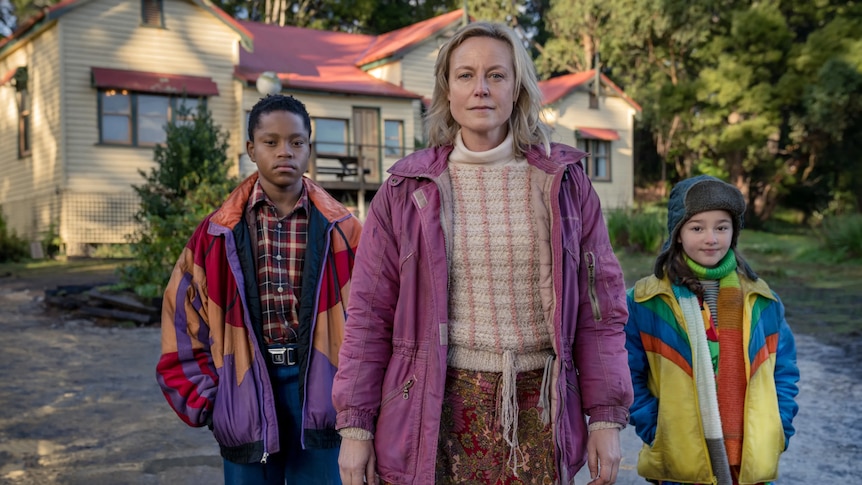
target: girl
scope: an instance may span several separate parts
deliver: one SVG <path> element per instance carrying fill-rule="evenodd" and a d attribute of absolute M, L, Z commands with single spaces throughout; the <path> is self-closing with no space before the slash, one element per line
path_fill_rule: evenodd
<path fill-rule="evenodd" d="M 746 205 L 739 189 L 711 176 L 697 176 L 674 186 L 668 204 L 668 239 L 654 266 L 654 274 L 640 280 L 628 293 L 629 318 L 626 331 L 634 394 L 630 420 L 644 444 L 639 456 L 637 472 L 651 482 L 661 484 L 688 483 L 729 485 L 766 483 L 777 478 L 779 459 L 794 431 L 792 420 L 798 409 L 795 399 L 799 377 L 794 338 L 785 319 L 782 302 L 735 251 Z"/>

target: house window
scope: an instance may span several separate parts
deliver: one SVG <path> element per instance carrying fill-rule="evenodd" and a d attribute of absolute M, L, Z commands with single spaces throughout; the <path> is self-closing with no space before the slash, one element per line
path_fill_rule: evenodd
<path fill-rule="evenodd" d="M 315 134 L 315 149 L 317 153 L 321 153 L 337 155 L 349 155 L 348 150 L 348 124 L 347 120 L 326 118 L 313 118 L 313 131 Z"/>
<path fill-rule="evenodd" d="M 142 16 L 142 24 L 146 26 L 159 27 L 164 27 L 163 4 L 162 0 L 141 0 Z"/>
<path fill-rule="evenodd" d="M 196 116 L 201 102 L 201 98 L 174 98 L 174 106 L 172 109 L 174 124 L 178 126 L 189 126 L 193 125 Z"/>
<path fill-rule="evenodd" d="M 586 168 L 591 180 L 610 181 L 611 145 L 610 141 L 595 139 L 582 139 L 579 147 L 590 154 L 586 161 Z"/>
<path fill-rule="evenodd" d="M 193 98 L 183 98 L 130 92 L 126 90 L 108 89 L 99 92 L 100 126 L 100 142 L 106 144 L 115 144 L 135 146 L 153 146 L 166 140 L 165 125 L 170 121 L 178 125 L 186 125 L 192 122 L 197 111 L 197 106 L 204 100 Z"/>
<path fill-rule="evenodd" d="M 19 158 L 24 157 L 29 155 L 31 151 L 31 97 L 27 88 L 17 91 L 18 103 L 18 150 Z"/>
<path fill-rule="evenodd" d="M 400 157 L 404 156 L 404 142 L 403 121 L 397 120 L 384 120 L 384 146 L 385 156 L 390 157 Z"/>

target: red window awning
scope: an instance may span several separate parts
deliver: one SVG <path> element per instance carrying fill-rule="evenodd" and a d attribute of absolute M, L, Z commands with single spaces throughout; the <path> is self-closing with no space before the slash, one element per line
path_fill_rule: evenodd
<path fill-rule="evenodd" d="M 0 86 L 2 86 L 9 82 L 14 76 L 17 69 L 11 69 L 6 73 L 2 76 L 0 76 Z"/>
<path fill-rule="evenodd" d="M 217 84 L 210 78 L 204 77 L 113 69 L 92 67 L 92 82 L 95 87 L 106 89 L 123 89 L 140 92 L 196 96 L 215 96 L 219 94 Z"/>
<path fill-rule="evenodd" d="M 577 127 L 577 136 L 580 138 L 610 141 L 620 140 L 620 137 L 617 131 L 612 129 L 585 127 Z"/>

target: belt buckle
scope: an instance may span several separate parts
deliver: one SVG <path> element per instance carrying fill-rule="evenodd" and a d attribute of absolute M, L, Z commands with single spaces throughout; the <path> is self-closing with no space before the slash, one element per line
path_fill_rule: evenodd
<path fill-rule="evenodd" d="M 296 365 L 296 347 L 278 347 L 276 348 L 269 348 L 268 350 L 275 365 L 282 365 L 291 366 Z"/>

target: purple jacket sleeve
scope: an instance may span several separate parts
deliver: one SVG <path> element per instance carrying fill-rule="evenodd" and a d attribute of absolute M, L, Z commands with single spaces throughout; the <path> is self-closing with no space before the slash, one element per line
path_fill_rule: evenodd
<path fill-rule="evenodd" d="M 392 330 L 396 303 L 398 298 L 399 276 L 398 252 L 390 223 L 390 207 L 385 185 L 372 203 L 364 225 L 353 272 L 344 339 L 339 355 L 339 367 L 334 380 L 333 391 L 333 401 L 337 414 L 336 428 L 357 427 L 373 432 L 381 401 L 381 391 L 384 372 L 392 354 Z"/>
<path fill-rule="evenodd" d="M 574 193 L 579 198 L 573 202 L 580 206 L 581 226 L 580 255 L 578 273 L 578 292 L 577 331 L 574 343 L 574 358 L 578 371 L 583 407 L 591 422 L 606 421 L 625 425 L 628 421 L 628 409 L 634 399 L 625 346 L 626 337 L 624 330 L 628 315 L 625 286 L 622 270 L 612 248 L 601 209 L 600 200 L 583 169 L 573 169 L 569 172 L 578 188 Z"/>

